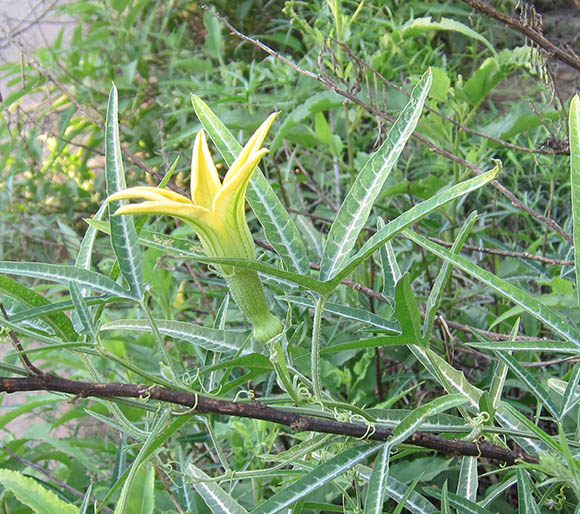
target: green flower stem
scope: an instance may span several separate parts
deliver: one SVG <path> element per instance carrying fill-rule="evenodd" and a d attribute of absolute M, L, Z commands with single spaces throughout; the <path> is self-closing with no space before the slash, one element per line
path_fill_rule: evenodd
<path fill-rule="evenodd" d="M 319 296 L 315 306 L 315 310 L 313 323 L 311 357 L 311 371 L 314 396 L 318 401 L 322 401 L 322 389 L 320 379 L 320 332 L 323 308 L 327 297 Z"/>
<path fill-rule="evenodd" d="M 282 332 L 283 328 L 282 322 L 269 311 L 263 288 L 258 275 L 256 271 L 242 268 L 234 268 L 234 273 L 225 277 L 233 297 L 238 306 L 253 326 L 253 334 L 256 341 L 266 343 Z"/>
<path fill-rule="evenodd" d="M 286 391 L 297 405 L 301 405 L 302 401 L 300 397 L 294 388 L 293 383 L 288 370 L 285 353 L 284 352 L 280 340 L 278 340 L 270 345 L 270 360 L 272 363 L 276 372 L 280 387 Z"/>

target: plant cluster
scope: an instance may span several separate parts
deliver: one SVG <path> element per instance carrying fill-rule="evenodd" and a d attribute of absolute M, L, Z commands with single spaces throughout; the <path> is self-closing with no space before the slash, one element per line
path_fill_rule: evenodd
<path fill-rule="evenodd" d="M 1 405 L 0 504 L 4 512 L 227 513 L 322 512 L 431 513 L 580 512 L 580 292 L 580 99 L 574 92 L 580 70 L 577 58 L 562 43 L 554 53 L 535 7 L 511 2 L 409 1 L 356 2 L 347 0 L 214 2 L 208 7 L 185 1 L 74 0 L 59 8 L 78 21 L 71 35 L 33 54 L 21 46 L 23 61 L 1 66 L 0 72 L 13 88 L 4 98 L 0 130 L 0 324 L 4 351 L 0 367 L 0 392 L 21 394 L 21 405 Z M 559 79 L 555 57 L 576 73 L 572 87 Z"/>

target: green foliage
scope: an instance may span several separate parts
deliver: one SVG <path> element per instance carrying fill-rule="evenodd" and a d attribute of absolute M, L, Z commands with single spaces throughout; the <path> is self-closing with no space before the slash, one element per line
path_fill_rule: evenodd
<path fill-rule="evenodd" d="M 215 1 L 211 6 L 245 34 L 271 45 L 283 58 L 323 78 L 319 82 L 237 37 L 198 2 L 74 0 L 59 8 L 75 20 L 68 44 L 62 34 L 53 45 L 0 68 L 11 88 L 4 100 L 0 134 L 0 298 L 8 317 L 0 315 L 3 339 L 2 377 L 27 375 L 21 352 L 45 372 L 79 381 L 144 384 L 141 398 L 90 398 L 30 393 L 12 403 L 3 395 L 0 510 L 8 512 L 221 513 L 262 512 L 391 512 L 398 513 L 578 512 L 580 474 L 578 421 L 580 417 L 580 288 L 580 102 L 577 95 L 555 105 L 542 59 L 529 46 L 517 46 L 489 20 L 473 16 L 461 2 Z M 248 221 L 260 249 L 257 261 L 207 257 L 189 226 L 165 217 L 110 216 L 118 205 L 103 203 L 109 194 L 137 184 L 188 190 L 191 145 L 198 130 L 204 129 L 218 152 L 213 156 L 222 177 L 250 133 L 275 109 L 281 112 L 264 146 L 270 149 L 248 188 Z M 367 440 L 380 428 L 392 428 L 392 438 L 380 443 L 296 430 L 262 420 L 189 411 L 153 401 L 145 392 L 153 385 L 247 405 L 257 401 L 285 411 L 365 426 Z M 268 345 L 257 344 L 215 266 L 224 264 L 258 271 L 274 313 L 286 322 L 283 337 Z M 406 440 L 418 430 L 447 438 L 517 448 L 539 460 L 505 467 L 495 460 L 428 452 Z M 569 130 L 570 155 L 548 153 L 565 139 Z M 517 204 L 494 188 L 498 181 L 516 196 Z M 565 237 L 538 217 L 546 216 L 572 236 Z M 413 136 L 426 138 L 437 152 Z"/>

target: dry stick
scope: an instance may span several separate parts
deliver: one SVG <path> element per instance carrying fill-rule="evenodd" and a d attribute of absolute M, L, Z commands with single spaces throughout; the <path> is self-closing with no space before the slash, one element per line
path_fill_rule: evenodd
<path fill-rule="evenodd" d="M 485 2 L 478 0 L 462 0 L 467 4 L 479 12 L 498 21 L 519 32 L 531 40 L 540 47 L 546 51 L 549 55 L 554 57 L 578 71 L 580 71 L 580 60 L 574 55 L 563 50 L 549 40 L 542 34 L 529 25 L 525 24 L 514 18 L 501 12 Z"/>
<path fill-rule="evenodd" d="M 157 386 L 152 386 L 118 383 L 93 383 L 68 380 L 48 374 L 40 376 L 21 378 L 0 377 L 0 391 L 9 393 L 25 391 L 53 391 L 71 394 L 76 398 L 93 397 L 105 398 L 124 397 L 157 400 L 186 407 L 198 414 L 217 414 L 263 420 L 287 426 L 297 432 L 308 431 L 333 434 L 377 441 L 385 441 L 392 436 L 392 429 L 376 425 L 374 431 L 369 429 L 368 425 L 351 423 L 300 415 L 295 413 L 273 408 L 255 401 L 248 403 L 242 403 L 207 397 Z M 512 465 L 518 460 L 531 463 L 537 463 L 538 459 L 519 450 L 512 451 L 487 442 L 472 442 L 448 439 L 419 431 L 412 434 L 404 443 L 431 449 L 449 455 L 483 457 Z"/>
<path fill-rule="evenodd" d="M 213 15 L 217 18 L 236 36 L 256 46 L 287 65 L 299 73 L 320 82 L 330 89 L 373 114 L 394 124 L 395 118 L 368 104 L 359 99 L 332 81 L 318 73 L 307 70 L 297 65 L 260 41 L 247 36 L 236 29 L 223 17 L 217 13 L 212 11 Z M 540 222 L 546 225 L 559 234 L 573 246 L 573 238 L 553 220 L 540 214 L 524 204 L 510 191 L 498 181 L 494 180 L 490 184 L 507 198 L 513 206 L 525 212 Z M 477 175 L 481 175 L 485 172 L 471 163 L 434 144 L 416 131 L 412 135 L 425 145 L 433 152 L 467 168 Z"/>

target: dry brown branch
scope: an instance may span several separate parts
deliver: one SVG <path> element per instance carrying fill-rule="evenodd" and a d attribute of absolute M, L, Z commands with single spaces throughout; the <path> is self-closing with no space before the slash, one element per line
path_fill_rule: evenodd
<path fill-rule="evenodd" d="M 252 401 L 248 403 L 229 401 L 162 387 L 120 383 L 92 383 L 69 380 L 47 374 L 40 376 L 17 378 L 0 377 L 0 392 L 10 393 L 24 391 L 52 391 L 70 394 L 77 398 L 97 397 L 102 398 L 137 398 L 164 402 L 184 406 L 198 414 L 217 414 L 264 420 L 286 426 L 296 432 L 306 431 L 333 434 L 376 441 L 386 441 L 392 434 L 392 429 L 376 425 L 374 431 L 369 431 L 368 425 L 307 416 L 270 407 L 258 401 Z M 445 438 L 419 431 L 412 434 L 404 443 L 427 448 L 452 456 L 477 456 L 513 465 L 518 460 L 537 464 L 538 459 L 519 450 L 514 451 L 486 442 L 473 442 Z"/>

